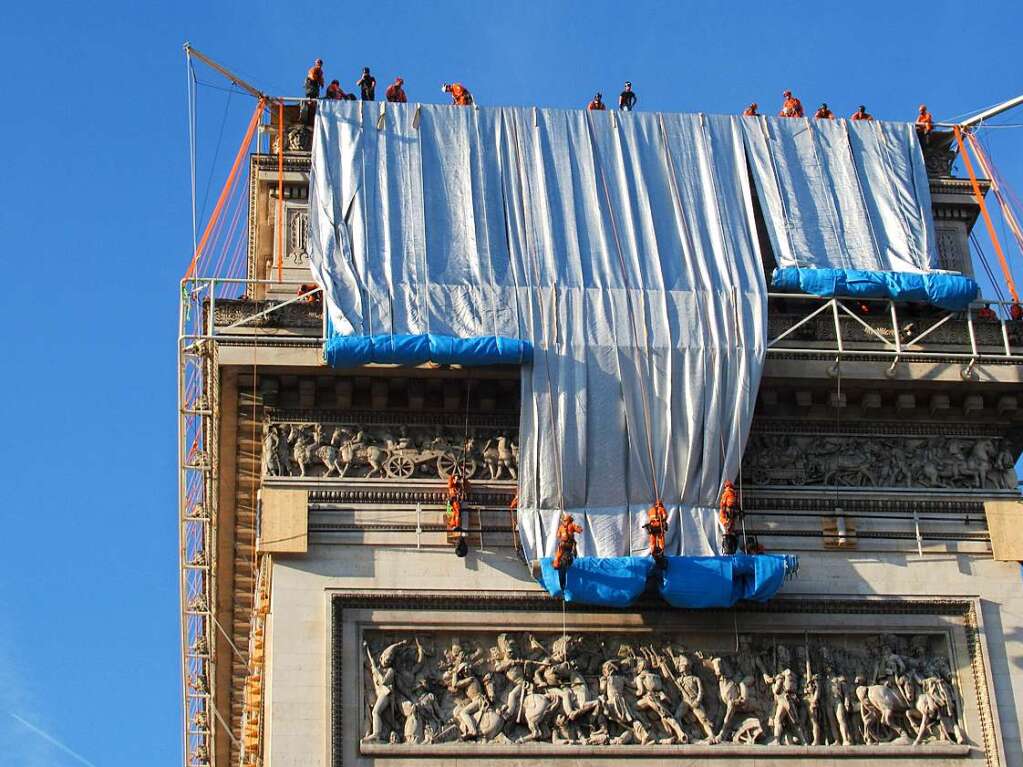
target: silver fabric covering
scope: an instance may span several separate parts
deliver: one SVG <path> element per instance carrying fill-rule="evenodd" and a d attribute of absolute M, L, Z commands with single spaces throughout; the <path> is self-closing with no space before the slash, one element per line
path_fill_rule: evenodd
<path fill-rule="evenodd" d="M 873 271 L 923 273 L 938 267 L 928 176 L 913 124 L 873 121 L 757 118 L 742 119 L 758 193 L 775 256 L 779 267 L 851 269 Z"/>
<path fill-rule="evenodd" d="M 582 525 L 580 555 L 614 556 L 647 551 L 646 510 L 658 496 L 669 510 L 668 554 L 717 554 L 716 507 L 722 480 L 737 476 L 765 356 L 766 289 L 757 240 L 741 118 L 717 116 L 320 102 L 315 130 L 310 198 L 309 250 L 315 275 L 325 290 L 332 328 L 342 334 L 431 333 L 465 337 L 492 334 L 532 341 L 534 362 L 522 372 L 519 533 L 529 558 L 552 554 L 560 512 L 569 511 Z"/>

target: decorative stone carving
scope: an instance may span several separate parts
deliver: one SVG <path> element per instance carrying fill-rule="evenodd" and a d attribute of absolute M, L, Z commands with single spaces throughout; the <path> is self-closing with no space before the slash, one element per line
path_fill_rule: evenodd
<path fill-rule="evenodd" d="M 644 745 L 741 743 L 746 745 L 867 746 L 878 744 L 964 743 L 960 704 L 943 634 L 895 635 L 803 635 L 777 643 L 764 636 L 739 636 L 735 652 L 713 652 L 683 645 L 681 636 L 665 633 L 648 636 L 492 634 L 453 635 L 441 632 L 408 636 L 370 630 L 363 644 L 364 743 L 423 746 L 466 741 L 497 743 L 547 742 L 557 745 Z"/>
<path fill-rule="evenodd" d="M 752 433 L 743 461 L 743 474 L 754 485 L 984 489 L 1007 490 L 1016 488 L 1017 481 L 1012 452 L 1004 439 L 990 437 L 976 438 L 933 436 L 893 437 Z"/>
<path fill-rule="evenodd" d="M 299 124 L 294 124 L 287 127 L 285 131 L 286 140 L 285 149 L 286 152 L 310 152 L 312 144 L 312 129 L 307 126 Z M 279 150 L 279 140 L 275 137 L 273 141 L 272 151 L 275 155 Z"/>
<path fill-rule="evenodd" d="M 513 480 L 517 478 L 518 447 L 508 430 L 473 428 L 469 436 L 444 426 L 406 426 L 365 428 L 359 424 L 299 424 L 267 423 L 264 427 L 263 455 L 265 476 L 330 477 L 354 477 L 399 480 L 434 478 L 445 479 L 456 471 L 470 478 Z"/>
<path fill-rule="evenodd" d="M 308 259 L 306 247 L 308 223 L 308 208 L 289 208 L 288 215 L 287 235 L 288 247 L 286 258 L 286 263 L 290 266 L 302 267 L 308 265 Z"/>
<path fill-rule="evenodd" d="M 943 177 L 952 175 L 952 166 L 956 158 L 956 153 L 952 150 L 952 146 L 955 142 L 954 133 L 950 131 L 933 131 L 926 142 L 922 144 L 927 174 L 932 177 Z"/>

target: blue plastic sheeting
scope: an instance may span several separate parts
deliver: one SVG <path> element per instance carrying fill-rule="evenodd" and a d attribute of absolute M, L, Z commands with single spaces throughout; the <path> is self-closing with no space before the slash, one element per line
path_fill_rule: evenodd
<path fill-rule="evenodd" d="M 414 365 L 429 362 L 470 366 L 505 364 L 526 364 L 532 359 L 532 345 L 526 341 L 496 336 L 464 338 L 432 334 L 411 335 L 410 334 L 363 336 L 332 336 L 325 345 L 325 359 L 334 368 L 357 367 L 368 363 Z"/>
<path fill-rule="evenodd" d="M 710 557 L 666 557 L 667 564 L 660 587 L 661 596 L 672 606 L 690 608 L 728 607 L 742 599 L 765 602 L 779 590 L 787 573 L 795 568 L 795 558 L 787 555 L 757 555 L 737 554 L 732 556 Z"/>
<path fill-rule="evenodd" d="M 630 606 L 645 590 L 647 580 L 655 561 L 649 557 L 613 557 L 609 558 L 577 557 L 565 573 L 565 585 L 562 589 L 559 572 L 553 567 L 552 557 L 541 559 L 541 583 L 553 597 L 562 597 L 567 602 L 622 608 Z"/>
<path fill-rule="evenodd" d="M 794 572 L 797 566 L 797 559 L 789 555 L 757 555 L 738 554 L 730 556 L 668 556 L 659 587 L 660 594 L 671 606 L 690 608 L 730 607 L 740 600 L 767 601 L 780 589 L 787 573 Z M 609 607 L 629 607 L 642 594 L 655 563 L 652 557 L 576 558 L 564 574 L 566 582 L 562 588 L 560 573 L 554 569 L 551 557 L 541 559 L 541 583 L 553 597 L 564 597 L 565 601 Z"/>
<path fill-rule="evenodd" d="M 844 269 L 808 269 L 793 267 L 776 268 L 772 277 L 772 288 L 781 291 L 797 291 L 825 297 L 844 296 L 859 298 L 888 298 L 901 301 L 925 302 L 952 311 L 964 310 L 977 296 L 979 291 L 977 283 L 971 278 L 959 274 L 938 272 L 922 273 L 886 272 Z"/>

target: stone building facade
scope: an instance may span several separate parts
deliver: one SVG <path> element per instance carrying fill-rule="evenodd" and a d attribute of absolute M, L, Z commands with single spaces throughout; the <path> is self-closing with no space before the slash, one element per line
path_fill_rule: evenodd
<path fill-rule="evenodd" d="M 454 367 L 330 369 L 321 362 L 322 318 L 318 302 L 291 302 L 298 283 L 311 283 L 304 243 L 309 157 L 303 131 L 289 130 L 281 184 L 277 155 L 253 155 L 251 161 L 249 277 L 269 280 L 280 257 L 286 283 L 251 286 L 245 297 L 210 303 L 209 382 L 216 494 L 216 630 L 211 639 L 210 699 L 233 733 L 213 722 L 209 758 L 218 765 L 252 763 L 269 767 L 434 764 L 613 764 L 831 762 L 1023 765 L 1019 725 L 1023 708 L 1023 583 L 1020 575 L 1016 462 L 1023 448 L 1019 393 L 1023 335 L 1014 324 L 908 307 L 862 312 L 854 303 L 780 297 L 770 298 L 770 348 L 742 473 L 745 538 L 766 551 L 799 555 L 800 571 L 769 604 L 703 611 L 670 610 L 653 597 L 624 612 L 567 605 L 545 596 L 519 552 L 513 512 L 518 456 L 519 371 L 513 368 L 461 369 Z M 968 187 L 932 161 L 932 189 L 943 264 L 971 273 L 967 236 L 979 212 Z M 468 554 L 456 557 L 443 523 L 445 479 L 456 465 L 470 474 Z M 278 186 L 284 189 L 287 230 L 281 239 L 274 231 Z"/>

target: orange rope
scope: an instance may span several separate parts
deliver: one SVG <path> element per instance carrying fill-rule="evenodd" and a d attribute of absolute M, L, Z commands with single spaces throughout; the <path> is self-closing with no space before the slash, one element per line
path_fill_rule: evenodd
<path fill-rule="evenodd" d="M 992 184 L 992 189 L 1001 207 L 1003 218 L 1011 229 L 1022 251 L 1023 249 L 1023 232 L 1009 203 L 1004 197 L 994 170 L 974 134 L 967 133 L 965 141 L 970 145 L 981 168 Z"/>
<path fill-rule="evenodd" d="M 284 106 L 283 101 L 278 103 L 278 193 L 277 216 L 278 241 L 277 270 L 278 283 L 282 281 L 283 277 L 284 222 L 283 179 L 283 149 L 285 137 L 284 132 Z"/>
<path fill-rule="evenodd" d="M 958 145 L 960 156 L 963 160 L 973 188 L 974 195 L 980 207 L 988 233 L 999 259 L 1008 289 L 1015 303 L 1019 303 L 1019 297 L 1005 256 L 997 236 L 975 173 L 964 143 L 962 139 L 962 132 L 959 126 L 954 126 L 954 134 Z"/>
<path fill-rule="evenodd" d="M 198 246 L 184 278 L 189 279 L 194 275 L 199 260 L 211 233 L 218 220 L 242 161 L 246 155 L 264 106 L 264 100 L 260 99 L 254 112 L 229 174 L 210 219 L 208 222 Z"/>

